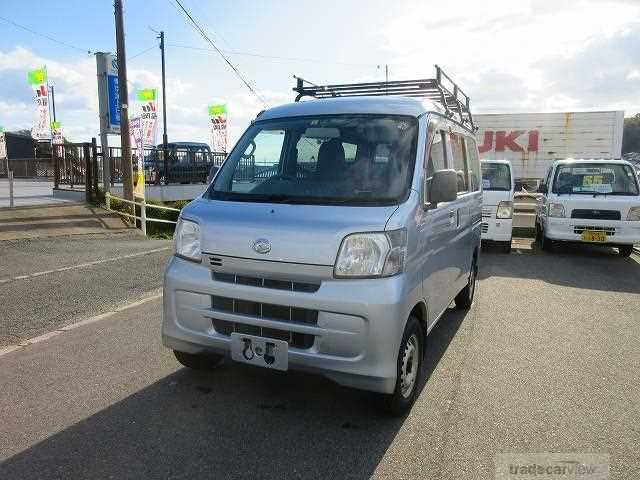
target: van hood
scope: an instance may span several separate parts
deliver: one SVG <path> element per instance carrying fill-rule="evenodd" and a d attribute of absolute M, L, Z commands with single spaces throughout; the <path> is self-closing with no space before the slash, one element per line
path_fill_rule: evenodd
<path fill-rule="evenodd" d="M 555 194 L 549 201 L 563 204 L 565 208 L 565 214 L 568 218 L 572 216 L 572 211 L 576 209 L 591 210 L 616 210 L 621 212 L 621 220 L 626 220 L 631 207 L 636 206 L 640 206 L 640 196 L 612 195 L 598 195 L 596 196 L 584 194 L 565 194 L 559 195 Z"/>
<path fill-rule="evenodd" d="M 514 192 L 509 191 L 483 190 L 482 196 L 483 198 L 483 206 L 496 206 L 502 201 L 509 201 L 513 200 L 513 193 Z"/>
<path fill-rule="evenodd" d="M 325 205 L 275 204 L 211 200 L 200 198 L 193 202 L 183 210 L 182 217 L 199 222 L 201 233 L 201 250 L 206 253 L 252 259 L 332 266 L 343 238 L 352 232 L 383 231 L 388 220 L 395 211 L 397 206 L 364 207 Z M 253 243 L 262 239 L 268 241 L 271 249 L 266 253 L 257 253 Z"/>

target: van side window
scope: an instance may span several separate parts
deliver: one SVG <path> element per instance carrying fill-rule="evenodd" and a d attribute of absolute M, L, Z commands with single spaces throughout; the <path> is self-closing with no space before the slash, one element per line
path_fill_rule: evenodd
<path fill-rule="evenodd" d="M 449 163 L 451 168 L 456 171 L 458 179 L 458 193 L 468 192 L 468 179 L 466 161 L 464 151 L 465 147 L 463 139 L 463 136 L 455 133 L 450 133 L 449 138 L 452 157 Z"/>
<path fill-rule="evenodd" d="M 469 191 L 480 191 L 481 173 L 481 169 L 475 140 L 469 137 L 465 137 L 466 155 L 467 162 L 469 173 Z"/>
<path fill-rule="evenodd" d="M 430 124 L 429 129 L 430 135 L 433 131 L 431 143 L 428 148 L 428 152 L 425 163 L 425 190 L 424 195 L 425 203 L 427 203 L 428 194 L 432 178 L 435 172 L 441 170 L 445 169 L 445 160 L 446 156 L 445 151 L 445 145 L 443 131 L 439 130 L 434 130 L 434 126 Z"/>

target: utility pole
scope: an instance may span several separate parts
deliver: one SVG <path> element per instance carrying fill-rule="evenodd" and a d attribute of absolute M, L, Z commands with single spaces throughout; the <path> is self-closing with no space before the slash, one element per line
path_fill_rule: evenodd
<path fill-rule="evenodd" d="M 118 73 L 118 86 L 120 110 L 121 157 L 123 176 L 123 195 L 126 200 L 133 201 L 133 170 L 131 158 L 130 140 L 128 110 L 128 93 L 124 30 L 122 0 L 114 0 L 115 20 Z"/>
<path fill-rule="evenodd" d="M 160 41 L 161 59 L 162 89 L 163 111 L 163 148 L 164 170 L 165 184 L 169 183 L 168 182 L 169 165 L 168 152 L 167 120 L 166 113 L 166 98 L 165 75 L 165 56 L 164 33 L 162 30 L 159 35 Z"/>
<path fill-rule="evenodd" d="M 50 86 L 52 103 L 53 117 L 53 121 L 56 122 L 56 115 L 55 100 L 54 85 Z"/>

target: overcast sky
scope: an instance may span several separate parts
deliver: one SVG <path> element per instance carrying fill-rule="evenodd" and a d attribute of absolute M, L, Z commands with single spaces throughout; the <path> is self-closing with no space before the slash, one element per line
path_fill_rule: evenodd
<path fill-rule="evenodd" d="M 567 111 L 622 109 L 629 115 L 640 112 L 640 0 L 494 0 L 420 1 L 356 0 L 318 1 L 181 0 L 270 106 L 292 101 L 293 73 L 318 83 L 384 80 L 384 65 L 389 64 L 390 80 L 432 77 L 434 63 L 443 67 L 472 98 L 472 112 Z M 95 58 L 89 51 L 116 51 L 112 0 L 69 0 L 58 2 L 4 0 L 0 16 L 71 46 L 64 46 L 0 20 L 0 125 L 7 130 L 30 128 L 34 112 L 32 92 L 26 82 L 26 71 L 47 64 L 51 84 L 55 86 L 57 113 L 68 139 L 83 142 L 98 134 L 97 89 Z M 124 0 L 130 95 L 135 88 L 160 86 L 160 55 L 153 30 L 165 30 L 167 46 L 167 84 L 169 140 L 178 141 L 208 141 L 207 104 L 221 98 L 229 104 L 230 140 L 234 141 L 263 106 L 187 22 L 177 10 L 173 0 Z"/>

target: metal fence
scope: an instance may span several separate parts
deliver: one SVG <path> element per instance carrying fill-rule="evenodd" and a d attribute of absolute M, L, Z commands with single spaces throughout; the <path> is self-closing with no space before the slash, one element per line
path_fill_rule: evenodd
<path fill-rule="evenodd" d="M 218 167 L 225 161 L 226 153 L 201 150 L 180 149 L 172 148 L 167 151 L 167 162 L 162 148 L 144 148 L 143 161 L 145 173 L 145 182 L 158 184 L 185 183 L 206 183 L 207 177 L 212 167 Z M 109 153 L 111 172 L 111 184 L 122 183 L 123 169 L 121 147 L 109 147 Z M 137 151 L 132 150 L 132 162 L 134 173 L 137 169 Z"/>
<path fill-rule="evenodd" d="M 8 171 L 13 171 L 14 177 L 17 178 L 32 178 L 53 179 L 55 172 L 55 166 L 53 158 L 22 158 L 18 159 L 0 160 L 0 177 L 7 178 L 8 174 Z"/>
<path fill-rule="evenodd" d="M 154 209 L 167 211 L 180 212 L 180 209 L 146 203 L 144 197 L 136 198 L 140 201 L 131 201 L 112 195 L 108 192 L 105 192 L 105 198 L 106 210 L 116 213 L 127 218 L 139 221 L 141 230 L 146 237 L 147 233 L 147 222 L 154 222 L 170 224 L 176 225 L 177 221 L 149 217 L 147 214 L 147 209 Z M 112 208 L 112 200 L 133 206 L 135 210 L 134 214 L 129 213 L 118 210 Z M 136 215 L 136 214 L 139 210 L 140 215 Z"/>

